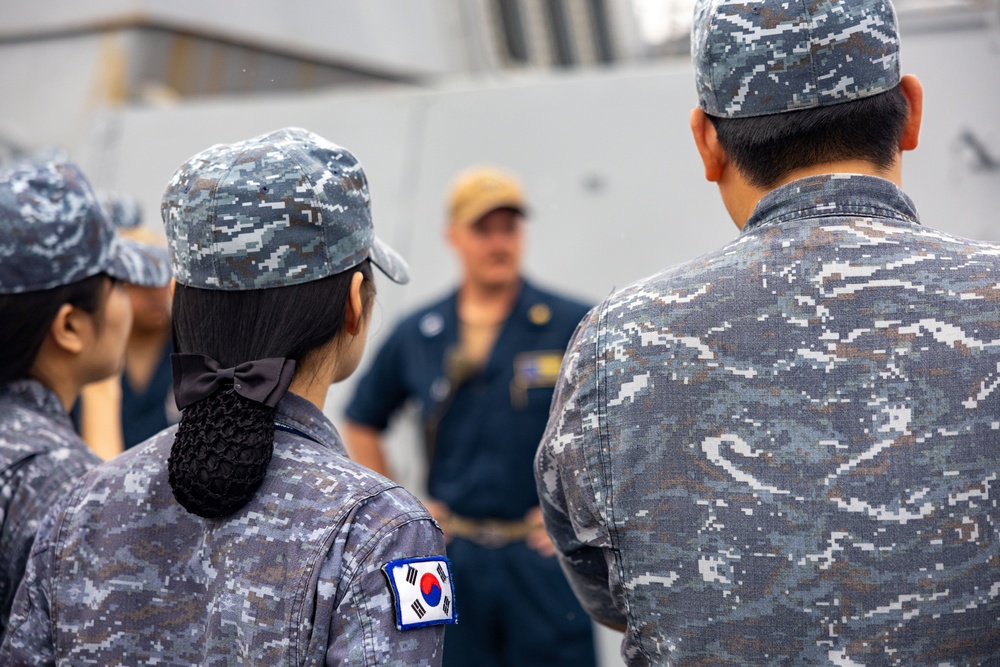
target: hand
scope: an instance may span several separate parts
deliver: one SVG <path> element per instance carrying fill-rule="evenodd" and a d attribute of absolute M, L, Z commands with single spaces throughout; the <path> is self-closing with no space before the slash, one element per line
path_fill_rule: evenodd
<path fill-rule="evenodd" d="M 540 554 L 546 557 L 553 557 L 556 553 L 556 548 L 545 529 L 542 512 L 540 507 L 537 506 L 530 509 L 525 516 L 525 520 L 531 525 L 531 531 L 528 535 L 525 540 L 528 546 Z"/>
<path fill-rule="evenodd" d="M 448 520 L 451 515 L 450 508 L 443 502 L 431 499 L 427 499 L 423 503 L 433 518 L 437 521 L 443 531 L 446 545 L 453 538 L 447 530 Z"/>

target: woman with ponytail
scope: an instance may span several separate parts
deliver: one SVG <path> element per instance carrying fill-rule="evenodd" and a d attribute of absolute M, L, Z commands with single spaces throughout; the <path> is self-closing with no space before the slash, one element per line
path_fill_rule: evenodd
<path fill-rule="evenodd" d="M 456 621 L 455 605 L 441 531 L 417 500 L 394 483 L 348 460 L 336 429 L 321 412 L 328 386 L 353 374 L 364 350 L 374 293 L 372 264 L 398 284 L 408 280 L 405 262 L 373 235 L 367 179 L 352 153 L 305 130 L 289 128 L 234 144 L 213 146 L 182 164 L 167 187 L 162 208 L 175 278 L 173 375 L 181 422 L 116 458 L 78 484 L 45 520 L 0 653 L 0 664 L 321 665 L 439 665 L 444 625 Z"/>

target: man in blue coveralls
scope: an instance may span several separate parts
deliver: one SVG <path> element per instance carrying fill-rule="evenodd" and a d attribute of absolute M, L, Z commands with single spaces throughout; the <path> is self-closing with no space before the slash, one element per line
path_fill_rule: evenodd
<path fill-rule="evenodd" d="M 460 622 L 447 631 L 443 665 L 488 667 L 504 665 L 581 667 L 595 664 L 591 622 L 569 589 L 543 527 L 532 472 L 532 460 L 545 426 L 554 386 L 567 342 L 589 307 L 538 288 L 521 275 L 525 204 L 522 188 L 514 175 L 492 167 L 475 167 L 458 176 L 451 191 L 447 237 L 460 262 L 463 276 L 458 290 L 403 319 L 383 345 L 348 406 L 344 437 L 353 458 L 379 472 L 389 474 L 381 449 L 381 435 L 393 414 L 410 398 L 420 402 L 429 468 L 427 505 L 444 529 L 453 566 Z"/>

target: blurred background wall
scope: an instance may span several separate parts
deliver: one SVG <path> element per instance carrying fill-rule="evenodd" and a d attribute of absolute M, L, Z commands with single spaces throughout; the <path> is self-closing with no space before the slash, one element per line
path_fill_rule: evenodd
<path fill-rule="evenodd" d="M 532 205 L 526 262 L 528 276 L 595 303 L 614 288 L 718 246 L 737 234 L 712 185 L 704 181 L 688 129 L 688 112 L 696 103 L 687 38 L 693 0 L 88 0 L 0 0 L 0 160 L 58 148 L 82 164 L 98 188 L 134 195 L 143 203 L 146 225 L 159 232 L 159 198 L 174 169 L 190 155 L 214 143 L 234 141 L 291 124 L 308 128 L 356 152 L 369 173 L 377 233 L 410 259 L 414 282 L 403 288 L 382 281 L 371 341 L 374 350 L 403 312 L 450 287 L 456 269 L 442 239 L 445 191 L 454 172 L 474 163 L 491 161 L 521 174 Z M 928 225 L 968 237 L 1000 240 L 1000 0 L 896 0 L 903 38 L 903 70 L 921 77 L 926 91 L 925 125 L 920 148 L 904 160 L 904 184 Z M 402 422 L 390 432 L 391 456 L 405 483 L 419 491 L 421 474 L 414 426 Z M 600 633 L 604 667 L 620 664 L 615 633 Z M 351 381 L 330 391 L 326 411 L 337 422 Z"/>

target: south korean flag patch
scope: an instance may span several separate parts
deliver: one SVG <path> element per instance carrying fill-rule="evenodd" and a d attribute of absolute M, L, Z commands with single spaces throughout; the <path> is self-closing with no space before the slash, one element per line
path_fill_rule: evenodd
<path fill-rule="evenodd" d="M 406 630 L 431 625 L 456 623 L 457 619 L 451 575 L 448 558 L 437 556 L 396 560 L 386 563 L 382 569 L 388 580 L 395 601 L 396 625 L 399 630 Z"/>

